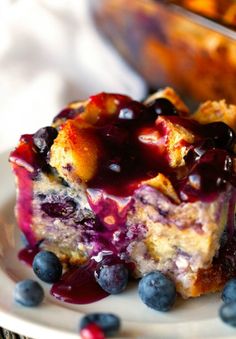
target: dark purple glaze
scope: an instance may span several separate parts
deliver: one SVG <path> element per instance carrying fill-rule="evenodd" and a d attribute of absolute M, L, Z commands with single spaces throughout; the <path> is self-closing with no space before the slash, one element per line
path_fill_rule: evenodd
<path fill-rule="evenodd" d="M 19 260 L 25 263 L 30 266 L 32 266 L 34 258 L 36 255 L 36 254 L 40 252 L 40 248 L 37 246 L 33 246 L 35 247 L 26 247 L 20 250 L 18 254 L 18 256 Z"/>
<path fill-rule="evenodd" d="M 75 201 L 72 199 L 68 198 L 64 200 L 66 201 L 58 202 L 50 202 L 42 203 L 41 206 L 41 210 L 46 213 L 49 217 L 56 218 L 66 219 L 72 215 L 75 212 L 77 205 Z"/>
<path fill-rule="evenodd" d="M 83 112 L 84 108 L 83 106 L 82 106 L 77 109 L 70 108 L 66 108 L 62 110 L 62 111 L 57 114 L 53 120 L 53 123 L 55 123 L 59 120 L 65 120 L 65 121 L 69 119 L 73 119 L 81 113 Z"/>
<path fill-rule="evenodd" d="M 236 196 L 236 189 L 233 189 L 231 197 L 229 201 L 228 213 L 227 220 L 227 232 L 229 237 L 231 238 L 234 236 L 235 230 L 235 214 Z"/>
<path fill-rule="evenodd" d="M 36 240 L 34 235 L 31 229 L 32 213 L 33 186 L 33 180 L 37 174 L 39 167 L 37 160 L 36 154 L 33 149 L 33 141 L 31 135 L 25 135 L 21 137 L 20 143 L 17 149 L 13 151 L 10 155 L 10 160 L 12 164 L 14 172 L 18 180 L 18 192 L 16 204 L 16 213 L 19 227 L 25 235 L 28 241 L 32 246 L 36 244 Z"/>
<path fill-rule="evenodd" d="M 222 246 L 219 251 L 219 255 L 215 257 L 213 261 L 213 265 L 216 265 L 216 267 L 221 267 L 223 273 L 226 280 L 234 276 L 236 276 L 236 239 L 235 234 L 232 238 L 228 236 L 226 242 Z"/>
<path fill-rule="evenodd" d="M 154 177 L 161 172 L 170 179 L 181 200 L 186 201 L 194 201 L 198 200 L 207 201 L 213 200 L 217 197 L 218 193 L 223 191 L 228 182 L 234 185 L 236 181 L 233 173 L 231 149 L 235 139 L 234 132 L 225 123 L 218 122 L 206 125 L 201 125 L 195 121 L 178 116 L 178 111 L 167 99 L 157 99 L 148 107 L 126 96 L 103 93 L 90 97 L 87 106 L 79 109 L 80 113 L 72 114 L 71 108 L 61 114 L 62 119 L 85 119 L 92 116 L 96 117 L 92 130 L 103 145 L 96 174 L 87 184 L 90 204 L 96 213 L 99 208 L 99 203 L 93 199 L 91 192 L 102 192 L 101 196 L 106 195 L 110 198 L 100 199 L 101 204 L 106 204 L 110 212 L 114 214 L 115 219 L 119 218 L 120 204 L 117 200 L 131 197 L 136 189 L 143 185 L 144 181 Z M 170 166 L 170 156 L 168 148 L 168 141 L 169 133 L 166 123 L 182 126 L 195 134 L 195 143 L 190 145 L 183 140 L 182 144 L 187 148 L 185 176 L 177 178 L 176 170 Z M 27 160 L 21 149 L 22 145 L 15 151 L 14 160 L 15 165 L 19 165 L 36 174 L 35 164 L 42 169 L 42 162 L 38 156 L 33 165 L 31 159 L 35 152 L 31 141 L 25 141 L 28 146 L 28 153 L 32 153 Z M 209 157 L 209 153 L 214 153 L 214 157 Z M 164 117 L 161 121 L 157 116 Z M 125 218 L 122 213 L 122 222 Z M 224 164 L 227 168 L 225 171 Z M 43 207 L 48 210 L 47 206 Z M 121 220 L 117 220 L 118 224 Z"/>
<path fill-rule="evenodd" d="M 195 121 L 178 116 L 176 108 L 167 99 L 157 99 L 147 107 L 129 99 L 125 104 L 124 100 L 118 105 L 116 113 L 106 121 L 106 116 L 99 120 L 99 125 L 95 125 L 95 134 L 103 142 L 103 152 L 96 175 L 88 183 L 88 192 L 99 191 L 112 197 L 116 204 L 116 198 L 124 198 L 131 197 L 136 189 L 140 187 L 142 182 L 156 176 L 160 172 L 165 174 L 170 180 L 178 193 L 181 200 L 190 202 L 198 200 L 207 201 L 213 201 L 225 188 L 227 183 L 234 184 L 235 180 L 233 172 L 231 148 L 235 140 L 234 132 L 226 124 L 219 122 L 203 125 Z M 195 142 L 191 145 L 184 141 L 182 143 L 189 151 L 186 157 L 186 167 L 185 176 L 177 180 L 176 170 L 170 166 L 170 156 L 168 149 L 168 122 L 184 127 L 195 135 Z M 98 202 L 94 203 L 89 192 L 91 208 L 96 205 L 96 214 L 98 207 Z M 164 116 L 165 120 L 159 120 L 157 116 Z M 102 97 L 103 105 L 107 98 Z M 103 199 L 100 204 L 105 204 Z"/>
<path fill-rule="evenodd" d="M 73 268 L 67 271 L 62 277 L 60 281 L 54 284 L 51 289 L 51 294 L 58 299 L 65 302 L 76 304 L 88 304 L 102 299 L 110 295 L 102 289 L 97 283 L 94 274 L 96 263 L 92 261 L 88 263 L 77 268 Z"/>
<path fill-rule="evenodd" d="M 199 161 L 195 163 L 190 171 L 184 180 L 180 184 L 179 188 L 180 196 L 183 201 L 191 201 L 191 202 L 199 200 L 206 201 L 210 201 L 217 197 L 218 193 L 222 192 L 226 187 L 227 182 L 230 182 L 232 176 L 233 170 L 232 158 L 231 157 L 226 150 L 218 149 L 212 149 L 207 151 L 200 157 Z"/>
<path fill-rule="evenodd" d="M 132 202 L 130 197 L 119 197 L 111 196 L 102 190 L 96 189 L 88 189 L 87 192 L 90 205 L 95 214 L 99 219 L 101 223 L 105 226 L 107 230 L 111 230 L 113 231 L 119 228 L 125 228 L 126 223 L 126 219 L 127 213 L 131 206 Z"/>

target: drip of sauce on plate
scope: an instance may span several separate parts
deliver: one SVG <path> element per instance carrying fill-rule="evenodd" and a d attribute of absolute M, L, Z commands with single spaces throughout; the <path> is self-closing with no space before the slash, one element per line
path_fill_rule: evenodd
<path fill-rule="evenodd" d="M 20 250 L 18 254 L 18 256 L 19 260 L 25 263 L 30 266 L 32 266 L 35 255 L 40 252 L 40 250 L 38 246 L 34 246 L 36 247 L 26 247 Z"/>
<path fill-rule="evenodd" d="M 71 303 L 76 304 L 88 304 L 103 299 L 109 295 L 107 292 L 106 292 L 98 285 L 94 276 L 94 270 L 90 262 L 77 268 L 69 269 L 62 277 L 59 282 L 53 284 L 51 290 L 51 294 L 58 299 L 62 301 Z"/>
<path fill-rule="evenodd" d="M 85 264 L 78 267 L 69 268 L 62 276 L 60 280 L 52 285 L 50 293 L 59 300 L 62 301 L 74 304 L 87 304 L 95 302 L 105 298 L 110 295 L 102 289 L 98 284 L 95 279 L 94 272 L 96 268 L 96 263 L 92 260 Z M 20 250 L 18 254 L 19 260 L 30 266 L 32 266 L 35 255 L 40 252 L 40 248 L 37 246 L 33 247 L 26 247 Z"/>

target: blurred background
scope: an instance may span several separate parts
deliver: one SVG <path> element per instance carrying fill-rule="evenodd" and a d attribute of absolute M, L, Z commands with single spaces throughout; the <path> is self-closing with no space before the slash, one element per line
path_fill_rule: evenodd
<path fill-rule="evenodd" d="M 52 119 L 68 102 L 78 99 L 84 99 L 97 92 L 104 91 L 127 93 L 137 99 L 141 99 L 145 96 L 146 86 L 143 80 L 133 71 L 126 64 L 111 45 L 101 37 L 91 19 L 88 0 L 0 0 L 0 116 L 1 120 L 0 127 L 0 153 L 15 146 L 21 134 L 34 132 L 41 127 L 51 124 Z"/>
<path fill-rule="evenodd" d="M 33 133 L 39 128 L 50 124 L 52 119 L 68 102 L 86 98 L 90 95 L 103 91 L 125 93 L 136 99 L 143 99 L 147 93 L 167 85 L 173 87 L 194 110 L 198 103 L 209 99 L 214 100 L 226 99 L 227 103 L 236 103 L 236 2 L 232 0 L 60 0 L 0 0 L 0 152 L 13 147 L 22 133 Z"/>

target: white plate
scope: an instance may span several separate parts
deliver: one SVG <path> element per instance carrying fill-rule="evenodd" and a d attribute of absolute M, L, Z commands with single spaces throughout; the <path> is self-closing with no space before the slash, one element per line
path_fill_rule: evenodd
<path fill-rule="evenodd" d="M 148 308 L 138 299 L 136 284 L 119 296 L 111 296 L 101 301 L 86 305 L 73 305 L 60 302 L 49 295 L 48 291 L 49 287 L 45 283 L 46 298 L 42 305 L 36 308 L 24 308 L 14 303 L 13 294 L 15 282 L 33 276 L 32 270 L 18 261 L 17 256 L 18 251 L 21 246 L 13 212 L 14 206 L 14 179 L 7 161 L 7 153 L 0 155 L 0 236 L 0 326 L 24 335 L 36 338 L 49 339 L 53 338 L 62 339 L 78 339 L 78 326 L 80 317 L 86 312 L 105 311 L 117 313 L 122 319 L 122 328 L 121 337 L 136 338 L 159 338 L 163 339 L 192 338 L 236 338 L 236 330 L 222 323 L 217 314 L 221 303 L 219 295 L 213 295 L 185 301 L 178 300 L 174 309 L 168 313 L 159 313 Z"/>

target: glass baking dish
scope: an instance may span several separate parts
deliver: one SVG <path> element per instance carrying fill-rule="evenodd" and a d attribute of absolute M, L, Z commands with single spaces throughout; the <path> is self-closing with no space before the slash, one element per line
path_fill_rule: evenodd
<path fill-rule="evenodd" d="M 214 0 L 193 0 L 171 1 L 137 0 L 91 0 L 92 11 L 98 28 L 109 38 L 119 51 L 128 61 L 143 77 L 152 88 L 162 87 L 168 85 L 172 86 L 182 95 L 186 95 L 198 101 L 210 99 L 225 99 L 230 103 L 236 103 L 236 2 L 231 0 L 218 1 Z M 224 13 L 219 11 L 214 14 L 214 5 L 219 7 L 221 3 L 221 9 Z"/>

